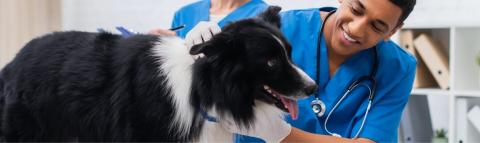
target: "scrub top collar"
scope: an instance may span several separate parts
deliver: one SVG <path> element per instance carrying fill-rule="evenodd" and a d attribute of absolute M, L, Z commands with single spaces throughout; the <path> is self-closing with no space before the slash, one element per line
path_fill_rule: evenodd
<path fill-rule="evenodd" d="M 324 35 L 325 34 L 321 31 L 322 27 L 319 27 L 319 32 L 322 32 L 322 33 L 319 34 L 321 40 L 320 47 L 316 47 L 320 49 L 316 49 L 319 50 L 320 50 L 320 69 L 316 69 L 320 71 L 320 76 L 317 76 L 321 79 L 315 79 L 320 83 L 316 83 L 321 87 L 318 90 L 324 89 L 330 79 L 329 68 L 328 56 L 327 52 L 326 39 L 325 40 Z M 322 12 L 331 12 L 337 9 L 333 7 L 323 7 L 319 9 Z M 319 25 L 323 25 L 324 20 L 323 22 L 320 18 L 321 24 Z"/>
<path fill-rule="evenodd" d="M 231 12 L 221 20 L 218 23 L 219 26 L 222 27 L 224 26 L 233 20 L 241 18 L 241 17 L 237 16 L 241 14 L 244 12 L 243 9 L 248 8 L 255 6 L 260 3 L 264 3 L 263 0 L 250 0 L 250 1 L 244 4 L 233 11 Z M 202 10 L 200 11 L 201 15 L 200 21 L 209 21 L 210 10 L 209 12 L 209 10 L 211 6 L 211 1 L 209 0 L 205 0 L 204 4 L 203 2 L 202 5 Z"/>

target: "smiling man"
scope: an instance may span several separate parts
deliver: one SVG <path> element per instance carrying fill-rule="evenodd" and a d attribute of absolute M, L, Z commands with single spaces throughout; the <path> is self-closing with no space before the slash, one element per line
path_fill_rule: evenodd
<path fill-rule="evenodd" d="M 338 9 L 330 8 L 310 9 L 287 11 L 282 14 L 282 30 L 293 47 L 292 55 L 293 61 L 314 79 L 319 86 L 317 93 L 309 98 L 299 101 L 299 113 L 297 121 L 287 117 L 285 122 L 280 122 L 278 128 L 270 134 L 281 132 L 289 132 L 287 136 L 276 137 L 285 142 L 397 142 L 397 131 L 402 112 L 408 100 L 414 79 L 416 64 L 415 58 L 388 39 L 402 27 L 404 21 L 412 11 L 416 2 L 415 0 L 339 0 L 340 5 Z M 239 135 L 237 142 L 257 142 L 261 140 Z M 256 136 L 263 133 L 232 131 L 243 135 Z M 312 105 L 319 107 L 313 110 Z"/>

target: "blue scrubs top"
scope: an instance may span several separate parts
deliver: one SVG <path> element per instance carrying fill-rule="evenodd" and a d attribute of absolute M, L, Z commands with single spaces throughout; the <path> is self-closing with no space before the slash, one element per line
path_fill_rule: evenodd
<path fill-rule="evenodd" d="M 378 68 L 375 77 L 377 81 L 377 87 L 373 103 L 362 131 L 358 137 L 365 138 L 378 142 L 397 142 L 397 131 L 402 112 L 407 102 L 412 88 L 416 66 L 416 59 L 397 45 L 391 41 L 385 41 L 381 40 L 376 46 L 378 50 Z M 325 40 L 322 34 L 320 61 L 320 69 L 319 97 L 326 105 L 326 114 L 322 117 L 318 119 L 313 112 L 310 104 L 314 96 L 298 101 L 299 113 L 297 120 L 291 120 L 290 115 L 285 119 L 293 126 L 308 132 L 319 134 L 328 135 L 324 128 L 324 122 L 327 115 L 333 107 L 345 92 L 347 87 L 361 76 L 368 76 L 372 70 L 374 53 L 372 48 L 361 51 L 345 61 L 331 78 L 328 71 L 329 67 L 327 50 Z M 315 80 L 316 76 L 316 66 L 318 34 L 320 30 L 321 22 L 319 9 L 306 9 L 304 10 L 293 10 L 282 13 L 282 29 L 288 41 L 292 44 L 292 60 L 311 77 Z M 368 89 L 360 87 L 352 91 L 332 114 L 327 125 L 330 132 L 336 133 L 344 137 L 352 138 L 357 132 L 360 127 L 368 102 Z M 236 142 L 262 142 L 261 140 L 244 136 L 238 136 Z M 324 10 L 331 10 L 331 8 L 324 8 Z"/>
<path fill-rule="evenodd" d="M 201 21 L 209 21 L 209 17 L 210 13 L 209 10 L 211 5 L 209 0 L 203 0 L 196 2 L 183 7 L 175 13 L 174 18 L 172 22 L 172 27 L 176 27 L 181 25 L 185 25 L 185 28 L 181 29 L 176 32 L 179 37 L 185 38 L 186 34 L 197 24 Z M 267 4 L 261 0 L 251 0 L 230 13 L 220 21 L 218 23 L 219 26 L 222 27 L 229 23 L 242 19 L 253 17 L 262 12 L 268 8 Z"/>

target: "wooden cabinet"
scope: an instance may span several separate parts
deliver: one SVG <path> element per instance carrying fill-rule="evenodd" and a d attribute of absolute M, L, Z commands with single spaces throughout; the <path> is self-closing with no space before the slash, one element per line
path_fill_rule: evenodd
<path fill-rule="evenodd" d="M 23 45 L 31 39 L 49 32 L 56 31 L 61 29 L 61 4 L 61 0 L 0 0 L 0 68 L 12 60 L 12 59 Z"/>

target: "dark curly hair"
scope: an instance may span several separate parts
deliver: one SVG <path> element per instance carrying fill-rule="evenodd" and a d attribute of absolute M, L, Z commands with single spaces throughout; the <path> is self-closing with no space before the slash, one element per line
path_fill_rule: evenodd
<path fill-rule="evenodd" d="M 390 2 L 391 2 L 397 6 L 401 8 L 402 12 L 402 13 L 398 21 L 398 25 L 399 25 L 403 24 L 404 20 L 408 17 L 413 10 L 416 3 L 416 0 L 390 0 Z"/>

